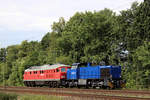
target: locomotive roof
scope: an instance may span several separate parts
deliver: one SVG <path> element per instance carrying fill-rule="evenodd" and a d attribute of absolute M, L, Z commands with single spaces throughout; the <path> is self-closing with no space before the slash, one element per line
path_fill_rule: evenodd
<path fill-rule="evenodd" d="M 44 70 L 51 69 L 55 69 L 63 66 L 64 67 L 71 67 L 69 65 L 61 64 L 55 64 L 53 65 L 47 65 L 37 66 L 33 66 L 25 70 L 25 72 L 32 71 Z"/>

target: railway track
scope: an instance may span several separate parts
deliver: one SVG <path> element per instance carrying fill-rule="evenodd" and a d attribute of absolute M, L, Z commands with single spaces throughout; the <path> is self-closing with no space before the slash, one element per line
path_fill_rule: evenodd
<path fill-rule="evenodd" d="M 25 93 L 40 94 L 45 95 L 49 95 L 66 96 L 76 97 L 87 98 L 92 98 L 90 99 L 96 98 L 94 99 L 100 98 L 104 100 L 106 99 L 107 100 L 150 100 L 150 91 L 141 91 L 125 90 L 106 90 L 90 89 L 85 89 L 69 88 L 45 88 L 41 87 L 43 88 L 35 87 L 37 88 L 31 87 L 1 87 L 0 85 L 0 91 L 5 92 L 10 92 Z"/>

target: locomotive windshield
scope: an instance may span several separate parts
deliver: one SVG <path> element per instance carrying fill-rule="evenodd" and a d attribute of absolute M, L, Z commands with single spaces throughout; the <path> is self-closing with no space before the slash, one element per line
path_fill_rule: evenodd
<path fill-rule="evenodd" d="M 61 68 L 61 72 L 65 72 L 65 68 Z"/>

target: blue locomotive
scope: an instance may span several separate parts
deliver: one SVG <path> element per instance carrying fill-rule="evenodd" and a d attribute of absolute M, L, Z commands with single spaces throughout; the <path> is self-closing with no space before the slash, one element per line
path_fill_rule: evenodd
<path fill-rule="evenodd" d="M 73 65 L 72 63 L 72 68 L 67 70 L 67 80 L 65 84 L 66 87 L 79 87 L 84 86 L 88 88 L 90 87 L 93 88 L 99 87 L 100 88 L 120 88 L 124 87 L 125 83 L 122 79 L 121 76 L 121 66 L 105 66 L 95 65 L 91 65 L 91 63 L 74 63 Z"/>

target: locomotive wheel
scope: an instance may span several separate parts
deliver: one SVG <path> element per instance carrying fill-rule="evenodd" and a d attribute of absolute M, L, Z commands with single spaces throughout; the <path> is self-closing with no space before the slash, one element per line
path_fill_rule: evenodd
<path fill-rule="evenodd" d="M 54 82 L 52 82 L 52 88 L 54 88 Z"/>
<path fill-rule="evenodd" d="M 79 85 L 77 85 L 77 88 L 81 88 L 81 86 Z"/>
<path fill-rule="evenodd" d="M 69 88 L 73 88 L 72 83 L 73 82 L 69 82 Z"/>
<path fill-rule="evenodd" d="M 54 82 L 54 87 L 57 87 L 57 82 Z"/>
<path fill-rule="evenodd" d="M 56 82 L 52 82 L 52 86 L 54 89 L 57 85 L 57 83 Z"/>
<path fill-rule="evenodd" d="M 51 89 L 52 85 L 52 82 L 49 82 L 49 86 Z"/>
<path fill-rule="evenodd" d="M 31 82 L 31 87 L 34 87 L 34 82 Z"/>
<path fill-rule="evenodd" d="M 63 87 L 68 88 L 69 87 L 67 82 L 66 85 Z"/>
<path fill-rule="evenodd" d="M 29 83 L 27 82 L 26 81 L 26 86 L 29 87 Z"/>
<path fill-rule="evenodd" d="M 69 87 L 69 83 L 67 82 L 66 81 L 64 87 L 67 88 Z"/>
<path fill-rule="evenodd" d="M 57 88 L 60 88 L 60 86 L 58 82 L 56 82 L 57 84 Z"/>
<path fill-rule="evenodd" d="M 27 86 L 27 84 L 28 83 L 24 82 L 24 85 Z"/>
<path fill-rule="evenodd" d="M 29 82 L 28 81 L 28 86 L 31 87 L 31 83 Z"/>
<path fill-rule="evenodd" d="M 30 82 L 30 87 L 34 87 L 32 85 L 32 82 Z"/>
<path fill-rule="evenodd" d="M 92 86 L 93 89 L 96 89 L 96 86 Z"/>
<path fill-rule="evenodd" d="M 56 83 L 54 81 L 53 83 L 53 87 L 55 88 L 56 87 Z"/>
<path fill-rule="evenodd" d="M 85 89 L 88 89 L 89 88 L 86 84 L 85 87 Z"/>
<path fill-rule="evenodd" d="M 24 85 L 27 86 L 27 82 L 25 80 Z"/>
<path fill-rule="evenodd" d="M 36 85 L 34 80 L 33 83 L 33 87 L 37 86 Z"/>

